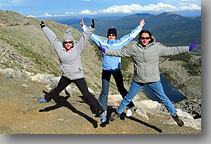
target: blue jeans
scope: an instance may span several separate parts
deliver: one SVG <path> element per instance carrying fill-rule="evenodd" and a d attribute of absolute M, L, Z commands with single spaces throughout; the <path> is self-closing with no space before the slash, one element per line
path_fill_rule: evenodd
<path fill-rule="evenodd" d="M 120 70 L 115 71 L 111 71 L 103 70 L 102 75 L 102 90 L 101 92 L 98 100 L 101 105 L 106 112 L 107 110 L 107 106 L 108 98 L 109 88 L 110 78 L 112 74 L 113 76 L 117 86 L 118 90 L 122 96 L 123 97 L 125 97 L 127 95 L 128 91 L 125 89 L 123 81 L 122 74 Z M 132 108 L 134 105 L 132 101 L 127 105 L 128 108 Z"/>
<path fill-rule="evenodd" d="M 170 114 L 170 115 L 174 115 L 177 112 L 174 106 L 170 100 L 169 99 L 164 92 L 162 85 L 160 81 L 156 81 L 158 82 L 146 83 L 150 88 L 151 88 L 154 93 L 158 98 L 162 104 L 166 107 Z M 131 85 L 130 89 L 128 93 L 123 99 L 120 104 L 120 105 L 117 110 L 116 112 L 120 114 L 122 113 L 127 105 L 128 104 L 129 104 L 136 95 L 143 87 L 146 84 L 140 83 L 136 83 L 138 82 L 133 81 Z"/>

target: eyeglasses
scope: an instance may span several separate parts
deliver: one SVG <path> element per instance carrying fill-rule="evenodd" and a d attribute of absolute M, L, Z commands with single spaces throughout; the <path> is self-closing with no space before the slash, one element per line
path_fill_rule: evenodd
<path fill-rule="evenodd" d="M 71 43 L 73 43 L 73 41 L 65 41 L 64 44 Z"/>
<path fill-rule="evenodd" d="M 147 40 L 152 38 L 148 37 L 141 37 L 141 39 L 147 39 Z"/>
<path fill-rule="evenodd" d="M 113 34 L 109 34 L 111 35 L 107 35 L 110 36 L 116 36 Z"/>

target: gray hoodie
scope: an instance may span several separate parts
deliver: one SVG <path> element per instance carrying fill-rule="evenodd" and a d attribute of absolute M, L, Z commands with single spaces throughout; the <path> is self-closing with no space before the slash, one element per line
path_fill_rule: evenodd
<path fill-rule="evenodd" d="M 126 48 L 121 50 L 116 50 L 106 49 L 105 52 L 106 55 L 118 56 L 125 57 L 130 57 L 133 59 L 134 69 L 134 75 L 133 80 L 137 82 L 144 83 L 155 82 L 160 80 L 159 63 L 159 57 L 162 56 L 175 55 L 180 53 L 189 52 L 189 48 L 188 46 L 176 47 L 167 47 L 163 45 L 158 42 L 155 42 L 155 38 L 153 36 L 152 38 L 152 42 L 150 43 L 145 47 L 143 47 L 140 43 L 132 45 L 130 48 Z"/>
<path fill-rule="evenodd" d="M 82 68 L 81 57 L 83 51 L 85 47 L 85 46 L 90 38 L 90 37 L 94 31 L 94 29 L 90 27 L 84 32 L 79 42 L 74 41 L 74 47 L 70 50 L 66 52 L 66 50 L 63 46 L 62 42 L 60 42 L 54 32 L 47 27 L 44 27 L 43 30 L 44 33 L 53 47 L 57 53 L 59 57 L 60 63 L 61 64 L 60 68 L 62 72 L 64 77 L 71 79 L 69 80 L 74 80 L 79 79 L 84 77 Z"/>

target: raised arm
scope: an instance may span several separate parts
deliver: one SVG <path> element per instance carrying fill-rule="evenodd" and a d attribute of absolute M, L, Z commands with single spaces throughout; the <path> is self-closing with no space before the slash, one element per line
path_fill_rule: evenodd
<path fill-rule="evenodd" d="M 90 39 L 94 42 L 99 46 L 102 46 L 107 44 L 106 40 L 105 40 L 99 36 L 93 33 L 94 34 L 92 34 Z M 85 24 L 83 20 L 82 18 L 80 23 L 84 32 L 89 28 L 85 25 Z"/>
<path fill-rule="evenodd" d="M 122 37 L 119 41 L 120 41 L 120 45 L 123 47 L 133 40 L 141 31 L 143 26 L 145 25 L 145 23 L 144 19 L 142 19 L 139 24 L 135 29 L 130 32 L 132 33 L 129 33 L 129 34 Z"/>
<path fill-rule="evenodd" d="M 55 50 L 57 51 L 60 45 L 62 45 L 62 44 L 58 39 L 58 38 L 52 30 L 45 26 L 44 22 L 42 21 L 40 25 L 45 35 Z"/>
<path fill-rule="evenodd" d="M 93 18 L 91 25 L 83 34 L 78 44 L 77 45 L 78 47 L 77 48 L 80 54 L 81 53 L 82 53 L 87 43 L 94 31 L 95 23 L 94 24 L 94 20 Z"/>

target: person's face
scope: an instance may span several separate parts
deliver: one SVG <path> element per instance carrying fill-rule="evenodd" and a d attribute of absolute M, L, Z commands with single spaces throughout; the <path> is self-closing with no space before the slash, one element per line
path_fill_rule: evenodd
<path fill-rule="evenodd" d="M 109 40 L 115 40 L 116 38 L 117 37 L 113 34 L 109 34 L 108 37 Z"/>
<path fill-rule="evenodd" d="M 140 38 L 138 39 L 142 42 L 140 43 L 145 46 L 148 45 L 151 39 L 149 34 L 147 33 L 142 33 Z"/>
<path fill-rule="evenodd" d="M 64 41 L 64 44 L 67 49 L 70 49 L 73 45 L 73 41 L 69 39 L 68 39 Z"/>

